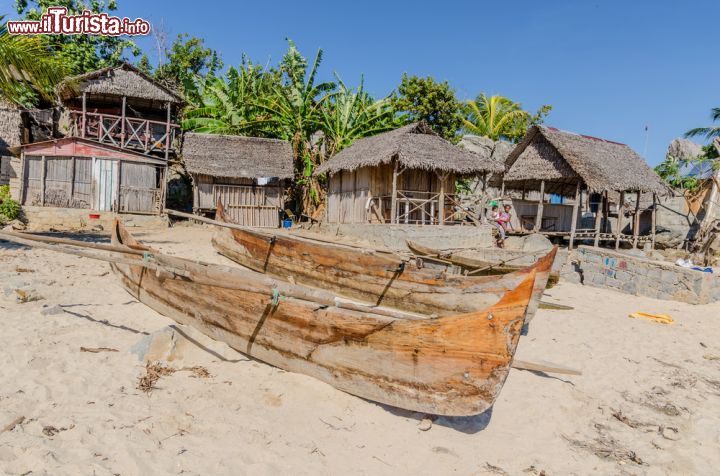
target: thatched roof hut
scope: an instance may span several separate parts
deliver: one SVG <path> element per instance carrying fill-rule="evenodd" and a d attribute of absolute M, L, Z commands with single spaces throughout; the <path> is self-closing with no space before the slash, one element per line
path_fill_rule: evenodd
<path fill-rule="evenodd" d="M 97 96 L 122 96 L 144 100 L 178 104 L 183 102 L 182 97 L 176 92 L 166 87 L 137 68 L 127 63 L 123 63 L 119 66 L 106 68 L 66 79 L 58 86 L 57 91 L 59 98 L 63 101 L 80 96 L 83 92 Z"/>
<path fill-rule="evenodd" d="M 615 191 L 634 191 L 655 193 L 659 195 L 671 195 L 671 190 L 640 156 L 627 145 L 594 137 L 582 135 L 542 126 L 533 126 L 528 131 L 524 138 L 509 155 L 506 160 L 507 172 L 505 176 L 506 187 L 531 190 L 540 188 L 540 182 L 545 180 L 545 192 L 562 194 L 574 189 L 579 180 L 590 192 Z"/>
<path fill-rule="evenodd" d="M 21 145 L 22 141 L 23 127 L 22 112 L 18 109 L 13 107 L 0 104 L 0 157 L 12 155 L 8 149 Z"/>
<path fill-rule="evenodd" d="M 276 177 L 282 179 L 291 178 L 293 174 L 293 157 L 290 143 L 283 140 L 253 137 L 190 133 L 185 133 L 182 150 L 182 154 L 187 171 L 192 174 L 201 174 L 215 177 L 242 178 Z"/>
<path fill-rule="evenodd" d="M 489 154 L 482 155 L 454 145 L 436 134 L 426 122 L 418 122 L 387 132 L 357 140 L 354 144 L 340 152 L 316 169 L 316 174 L 327 173 L 331 175 L 344 170 L 350 171 L 364 167 L 371 167 L 390 163 L 396 159 L 401 167 L 412 169 L 430 170 L 464 175 L 487 172 L 504 172 L 503 164 L 492 159 Z"/>

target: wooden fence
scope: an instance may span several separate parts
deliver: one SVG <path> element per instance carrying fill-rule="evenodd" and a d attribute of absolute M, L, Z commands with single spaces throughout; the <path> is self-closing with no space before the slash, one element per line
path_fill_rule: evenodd
<path fill-rule="evenodd" d="M 222 203 L 227 214 L 233 222 L 241 225 L 255 227 L 270 227 L 275 228 L 279 227 L 280 204 L 273 204 L 268 192 L 268 187 L 257 186 L 220 185 L 214 184 L 213 189 L 214 203 Z"/>

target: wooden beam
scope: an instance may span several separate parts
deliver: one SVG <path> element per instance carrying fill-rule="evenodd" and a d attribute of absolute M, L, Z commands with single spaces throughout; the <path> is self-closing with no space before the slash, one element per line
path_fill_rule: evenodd
<path fill-rule="evenodd" d="M 391 200 L 391 215 L 390 220 L 393 225 L 397 222 L 397 179 L 399 174 L 398 170 L 399 166 L 397 159 L 394 160 L 394 165 L 392 181 Z"/>
<path fill-rule="evenodd" d="M 571 251 L 573 248 L 575 236 L 577 225 L 578 212 L 580 203 L 581 189 L 581 185 L 579 179 L 576 185 L 575 197 L 575 201 L 573 206 L 571 222 L 571 227 L 569 243 L 569 250 Z"/>
<path fill-rule="evenodd" d="M 656 237 L 656 226 L 657 204 L 657 199 L 656 192 L 652 194 L 653 203 L 653 207 L 651 217 L 651 249 L 654 250 Z"/>
<path fill-rule="evenodd" d="M 167 102 L 167 113 L 166 126 L 165 149 L 165 160 L 168 161 L 169 157 L 170 138 L 171 132 L 171 112 L 172 104 L 169 102 Z"/>
<path fill-rule="evenodd" d="M 602 219 L 603 209 L 605 198 L 606 191 L 600 194 L 600 201 L 597 206 L 597 208 L 595 220 L 595 224 L 594 228 L 595 232 L 594 247 L 598 247 L 599 243 L 600 231 Z"/>
<path fill-rule="evenodd" d="M 46 178 L 46 158 L 43 154 L 42 158 L 41 167 L 41 206 L 45 206 Z"/>
<path fill-rule="evenodd" d="M 70 202 L 68 203 L 72 204 L 73 197 L 74 193 L 74 183 L 76 175 L 76 158 L 73 156 L 71 159 L 71 172 L 70 193 Z"/>
<path fill-rule="evenodd" d="M 80 136 L 85 139 L 86 131 L 86 115 L 87 111 L 86 100 L 87 93 L 84 91 L 82 94 L 82 110 L 81 127 L 81 131 Z"/>
<path fill-rule="evenodd" d="M 543 210 L 544 204 L 545 182 L 544 180 L 541 180 L 540 189 L 540 197 L 537 209 L 535 225 L 534 226 L 534 232 L 538 232 L 541 230 Z"/>
<path fill-rule="evenodd" d="M 624 216 L 624 209 L 625 193 L 623 190 L 620 195 L 620 198 L 618 206 L 618 214 L 617 227 L 615 235 L 615 249 L 618 250 L 620 242 L 620 236 L 622 232 Z"/>
<path fill-rule="evenodd" d="M 439 206 L 438 212 L 439 216 L 439 226 L 445 226 L 445 180 L 448 175 L 442 175 L 436 172 L 436 174 L 440 181 L 439 188 L 438 204 Z"/>
<path fill-rule="evenodd" d="M 638 190 L 636 193 L 636 199 L 634 220 L 633 227 L 633 248 L 636 248 L 638 243 L 639 230 L 640 220 L 640 206 L 641 192 Z"/>
<path fill-rule="evenodd" d="M 125 147 L 125 134 L 126 112 L 126 96 L 123 95 L 122 100 L 121 123 L 121 129 L 120 146 L 121 148 Z"/>

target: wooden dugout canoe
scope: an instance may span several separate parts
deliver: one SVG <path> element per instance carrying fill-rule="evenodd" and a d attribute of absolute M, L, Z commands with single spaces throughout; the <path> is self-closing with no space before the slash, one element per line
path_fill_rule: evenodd
<path fill-rule="evenodd" d="M 534 270 L 525 274 L 517 287 L 506 292 L 499 301 L 484 309 L 448 316 L 424 319 L 400 318 L 318 304 L 311 299 L 300 299 L 278 295 L 267 277 L 251 271 L 199 264 L 188 260 L 158 254 L 147 247 L 145 255 L 128 255 L 125 261 L 110 264 L 126 290 L 144 304 L 182 324 L 193 326 L 210 337 L 224 342 L 241 352 L 282 369 L 312 376 L 348 393 L 401 408 L 438 415 L 463 416 L 480 414 L 492 405 L 500 391 L 509 371 L 532 294 L 536 274 Z M 112 244 L 132 250 L 142 249 L 140 244 L 116 221 L 112 231 Z M 300 294 L 319 292 L 293 285 Z M 137 265 L 127 263 L 128 259 L 137 260 Z"/>
<path fill-rule="evenodd" d="M 335 243 L 323 242 L 279 232 L 275 233 L 262 230 L 218 227 L 212 238 L 213 245 L 218 252 L 248 268 L 284 280 L 328 290 L 358 300 L 424 314 L 447 315 L 478 310 L 494 304 L 506 292 L 518 286 L 531 271 L 537 274 L 532 298 L 529 304 L 527 320 L 531 320 L 536 311 L 545 288 L 557 249 L 556 247 L 533 265 L 503 275 L 493 276 L 468 276 L 454 275 L 435 269 L 418 268 L 414 260 L 395 254 Z M 222 205 L 218 204 L 216 220 L 229 223 L 223 212 Z"/>
<path fill-rule="evenodd" d="M 518 259 L 522 256 L 510 257 L 505 260 L 499 258 L 493 261 L 489 261 L 439 250 L 414 242 L 410 240 L 406 240 L 407 247 L 415 254 L 421 257 L 428 256 L 428 257 L 441 259 L 461 268 L 466 271 L 484 270 L 478 274 L 488 275 L 507 274 L 521 269 L 527 266 L 520 265 L 516 265 L 509 263 L 514 259 Z M 559 273 L 551 271 L 548 279 L 547 288 L 553 287 L 559 280 Z M 540 258 L 545 255 L 543 251 L 539 251 L 521 255 L 526 258 L 533 256 Z"/>

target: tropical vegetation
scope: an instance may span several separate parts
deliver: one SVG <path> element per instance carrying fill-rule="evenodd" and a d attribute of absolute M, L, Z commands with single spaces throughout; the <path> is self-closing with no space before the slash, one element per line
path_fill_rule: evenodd
<path fill-rule="evenodd" d="M 473 100 L 467 102 L 465 106 L 465 112 L 462 122 L 462 130 L 467 133 L 487 137 L 495 141 L 500 140 L 515 142 L 519 141 L 531 125 L 542 123 L 553 107 L 545 104 L 534 114 L 522 109 L 521 104 L 503 96 L 495 95 L 488 97 L 485 93 L 481 93 Z"/>

